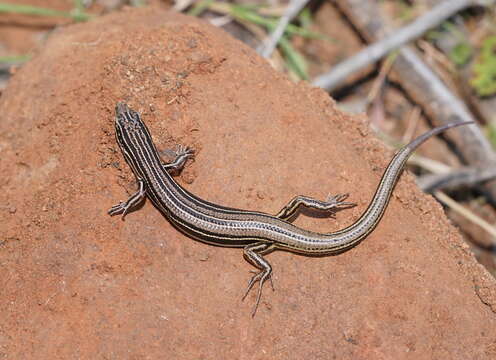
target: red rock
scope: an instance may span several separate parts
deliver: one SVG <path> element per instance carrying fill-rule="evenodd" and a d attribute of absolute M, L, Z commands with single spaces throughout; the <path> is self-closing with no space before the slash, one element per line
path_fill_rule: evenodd
<path fill-rule="evenodd" d="M 274 268 L 275 293 L 267 285 L 256 318 L 250 316 L 255 294 L 240 302 L 252 268 L 243 258 L 241 250 L 213 247 L 190 239 L 177 232 L 149 202 L 122 221 L 108 216 L 105 211 L 134 190 L 134 179 L 113 138 L 114 105 L 122 99 L 141 112 L 160 149 L 180 143 L 197 148 L 196 161 L 189 163 L 178 180 L 189 190 L 203 198 L 227 206 L 277 212 L 293 195 L 304 194 L 320 198 L 348 191 L 358 207 L 337 213 L 337 220 L 298 217 L 298 225 L 325 233 L 351 224 L 367 206 L 391 153 L 367 132 L 363 119 L 341 114 L 324 92 L 304 84 L 294 85 L 244 45 L 215 28 L 193 19 L 152 9 L 121 12 L 57 31 L 34 59 L 17 72 L 0 100 L 2 119 L 0 123 L 1 172 L 0 245 L 0 355 L 10 359 L 61 359 L 78 358 L 161 359 L 494 359 L 496 355 L 496 285 L 493 279 L 474 259 L 433 198 L 421 194 L 408 175 L 402 177 L 381 224 L 362 244 L 339 256 L 311 258 L 278 251 L 268 257 Z"/>

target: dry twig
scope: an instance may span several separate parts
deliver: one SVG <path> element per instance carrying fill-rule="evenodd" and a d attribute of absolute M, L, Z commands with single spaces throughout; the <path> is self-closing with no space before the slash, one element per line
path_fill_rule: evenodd
<path fill-rule="evenodd" d="M 450 190 L 462 187 L 472 187 L 486 181 L 492 180 L 496 178 L 496 168 L 490 168 L 482 170 L 468 167 L 464 167 L 448 172 L 450 173 L 434 174 L 424 175 L 417 178 L 417 184 L 423 191 L 432 193 L 435 190 Z"/>
<path fill-rule="evenodd" d="M 416 39 L 423 35 L 426 31 L 435 27 L 463 9 L 476 5 L 487 6 L 496 3 L 495 0 L 447 0 L 442 2 L 431 10 L 408 25 L 402 28 L 397 30 L 379 41 L 369 46 L 350 58 L 334 66 L 331 71 L 316 78 L 313 82 L 314 86 L 318 86 L 330 91 L 341 85 L 348 76 L 379 60 L 391 51 Z M 342 4 L 342 1 L 337 2 Z"/>
<path fill-rule="evenodd" d="M 483 219 L 478 216 L 471 211 L 467 209 L 462 206 L 445 194 L 439 191 L 435 191 L 434 195 L 439 201 L 461 215 L 468 220 L 472 222 L 480 227 L 485 231 L 489 233 L 493 237 L 492 239 L 493 245 L 496 246 L 496 228 Z"/>
<path fill-rule="evenodd" d="M 468 111 L 464 103 L 453 94 L 450 90 L 422 60 L 417 54 L 416 50 L 408 46 L 403 46 L 398 52 L 393 68 L 398 81 L 413 100 L 420 105 L 426 114 L 437 125 L 444 124 L 455 121 L 474 121 L 472 114 Z M 477 126 L 467 126 L 446 134 L 455 144 L 458 152 L 470 166 L 482 169 L 496 167 L 496 156 L 487 140 Z M 372 42 L 382 37 L 388 28 L 386 24 L 381 19 L 381 15 L 375 2 L 365 2 L 358 0 L 336 0 L 342 10 L 366 39 Z M 487 182 L 484 187 L 492 203 L 496 203 L 496 182 Z M 461 8 L 476 4 L 483 4 L 479 1 L 457 0 L 447 0 L 452 6 L 456 4 Z M 496 3 L 496 0 L 491 0 L 483 3 Z"/>

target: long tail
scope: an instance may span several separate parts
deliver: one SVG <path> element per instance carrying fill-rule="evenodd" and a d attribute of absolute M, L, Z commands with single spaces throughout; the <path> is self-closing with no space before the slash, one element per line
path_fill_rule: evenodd
<path fill-rule="evenodd" d="M 413 151 L 423 143 L 431 137 L 443 132 L 451 128 L 460 126 L 475 123 L 472 121 L 464 121 L 466 122 L 461 122 L 451 123 L 441 126 L 435 128 L 421 135 L 415 139 L 405 146 L 405 148 L 409 148 L 411 152 L 412 151 Z"/>
<path fill-rule="evenodd" d="M 362 215 L 357 221 L 346 228 L 335 232 L 326 234 L 326 241 L 316 243 L 312 252 L 327 254 L 345 250 L 354 246 L 363 239 L 376 227 L 388 205 L 391 195 L 399 177 L 401 174 L 407 160 L 418 147 L 430 138 L 451 128 L 474 123 L 471 121 L 452 123 L 437 127 L 421 135 L 399 150 L 392 159 L 386 169 L 377 188 L 373 198 L 368 207 Z"/>

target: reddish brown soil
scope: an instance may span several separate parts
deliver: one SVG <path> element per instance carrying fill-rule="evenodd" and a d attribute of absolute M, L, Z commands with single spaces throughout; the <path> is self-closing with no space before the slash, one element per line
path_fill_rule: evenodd
<path fill-rule="evenodd" d="M 105 214 L 109 207 L 135 190 L 134 179 L 113 138 L 114 103 L 122 99 L 141 112 L 161 149 L 180 143 L 197 148 L 197 159 L 188 165 L 178 181 L 200 197 L 228 206 L 275 212 L 296 193 L 325 198 L 330 193 L 350 192 L 358 207 L 340 212 L 335 220 L 299 217 L 298 225 L 324 232 L 339 229 L 353 222 L 367 206 L 391 153 L 369 134 L 364 119 L 342 115 L 324 92 L 304 84 L 295 85 L 276 72 L 255 53 L 220 30 L 184 16 L 147 9 L 114 14 L 57 31 L 34 59 L 17 72 L 0 100 L 1 113 L 0 212 L 0 359 L 494 359 L 496 355 L 496 287 L 494 279 L 474 260 L 455 229 L 447 221 L 439 205 L 417 189 L 409 175 L 402 176 L 382 223 L 362 244 L 340 256 L 313 258 L 278 252 L 267 256 L 274 269 L 275 293 L 267 286 L 256 318 L 250 318 L 255 293 L 240 301 L 252 267 L 243 260 L 242 251 L 205 245 L 179 234 L 149 202 L 122 222 Z"/>

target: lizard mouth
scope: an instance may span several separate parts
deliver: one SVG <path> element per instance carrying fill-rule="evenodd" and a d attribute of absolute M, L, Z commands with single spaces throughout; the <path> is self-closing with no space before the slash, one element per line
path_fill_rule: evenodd
<path fill-rule="evenodd" d="M 117 115 L 118 114 L 123 114 L 127 112 L 129 112 L 129 108 L 126 103 L 121 102 L 117 102 L 115 109 Z"/>

